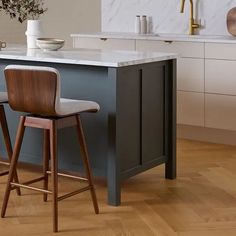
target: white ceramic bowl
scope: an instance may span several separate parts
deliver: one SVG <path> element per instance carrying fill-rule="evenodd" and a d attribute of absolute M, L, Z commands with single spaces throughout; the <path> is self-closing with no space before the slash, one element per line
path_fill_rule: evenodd
<path fill-rule="evenodd" d="M 38 38 L 36 41 L 37 45 L 39 48 L 44 50 L 45 51 L 55 51 L 63 47 L 65 42 L 64 40 L 52 38 Z"/>

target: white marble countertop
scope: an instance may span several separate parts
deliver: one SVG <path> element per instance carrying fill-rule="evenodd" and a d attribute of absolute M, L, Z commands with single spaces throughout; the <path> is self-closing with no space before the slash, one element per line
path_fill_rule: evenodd
<path fill-rule="evenodd" d="M 150 53 L 130 51 L 107 50 L 87 49 L 62 49 L 58 51 L 51 51 L 45 52 L 40 49 L 33 49 L 27 50 L 26 46 L 13 46 L 9 45 L 0 51 L 0 59 L 22 60 L 29 61 L 47 62 L 56 63 L 70 64 L 85 65 L 97 66 L 108 67 L 121 67 L 160 61 L 175 59 L 177 58 L 177 54 L 169 53 L 161 53 L 156 52 L 154 53 Z"/>
<path fill-rule="evenodd" d="M 195 35 L 189 36 L 191 35 L 170 34 L 146 34 L 142 35 L 133 33 L 124 33 L 104 32 L 98 32 L 96 33 L 87 33 L 71 34 L 71 37 L 82 37 L 101 38 L 105 38 L 124 39 L 145 40 L 149 40 L 170 41 L 180 41 L 199 42 L 220 43 L 236 43 L 236 37 L 231 36 L 205 35 Z"/>

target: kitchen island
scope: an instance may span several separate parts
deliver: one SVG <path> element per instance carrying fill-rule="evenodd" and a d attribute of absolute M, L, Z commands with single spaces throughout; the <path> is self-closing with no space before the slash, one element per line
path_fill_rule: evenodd
<path fill-rule="evenodd" d="M 98 102 L 102 109 L 96 114 L 82 114 L 93 172 L 96 177 L 101 177 L 107 180 L 108 192 L 108 204 L 113 205 L 119 205 L 121 201 L 121 183 L 126 179 L 160 164 L 165 164 L 165 177 L 171 179 L 176 178 L 176 61 L 177 55 L 169 53 L 149 53 L 129 51 L 113 51 L 85 49 L 69 49 L 56 52 L 44 52 L 38 49 L 30 50 L 20 46 L 16 47 L 9 47 L 0 51 L 0 91 L 6 91 L 3 69 L 10 64 L 50 66 L 58 69 L 61 75 L 61 95 L 66 98 L 90 100 Z M 58 142 L 59 168 L 64 170 L 81 172 L 82 168 L 82 162 L 79 157 L 79 148 L 77 142 L 75 129 L 68 128 L 59 132 Z M 20 156 L 21 161 L 40 164 L 42 160 L 42 135 L 39 130 L 29 129 L 26 133 Z M 6 106 L 7 117 L 11 136 L 14 142 L 18 120 L 20 114 L 12 111 Z M 5 156 L 5 148 L 1 145 L 0 154 Z"/>

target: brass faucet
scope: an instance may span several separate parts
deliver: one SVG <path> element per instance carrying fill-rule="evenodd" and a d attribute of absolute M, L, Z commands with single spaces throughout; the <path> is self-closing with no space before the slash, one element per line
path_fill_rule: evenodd
<path fill-rule="evenodd" d="M 200 28 L 200 25 L 196 23 L 195 22 L 195 21 L 193 17 L 193 0 L 189 0 L 190 2 L 190 12 L 189 27 L 189 33 L 190 35 L 194 35 L 194 29 Z M 185 0 L 180 0 L 182 1 L 181 4 L 181 11 L 179 12 L 184 13 Z"/>

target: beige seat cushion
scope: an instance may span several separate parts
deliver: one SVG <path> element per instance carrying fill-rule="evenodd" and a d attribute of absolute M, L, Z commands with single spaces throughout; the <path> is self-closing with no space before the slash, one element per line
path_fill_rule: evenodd
<path fill-rule="evenodd" d="M 58 106 L 54 107 L 56 108 L 56 112 L 58 116 L 65 116 L 79 113 L 84 112 L 95 112 L 99 111 L 100 107 L 99 106 L 96 102 L 81 100 L 74 100 L 70 99 L 60 98 Z"/>
<path fill-rule="evenodd" d="M 0 103 L 3 103 L 8 102 L 8 96 L 7 92 L 0 92 Z"/>

